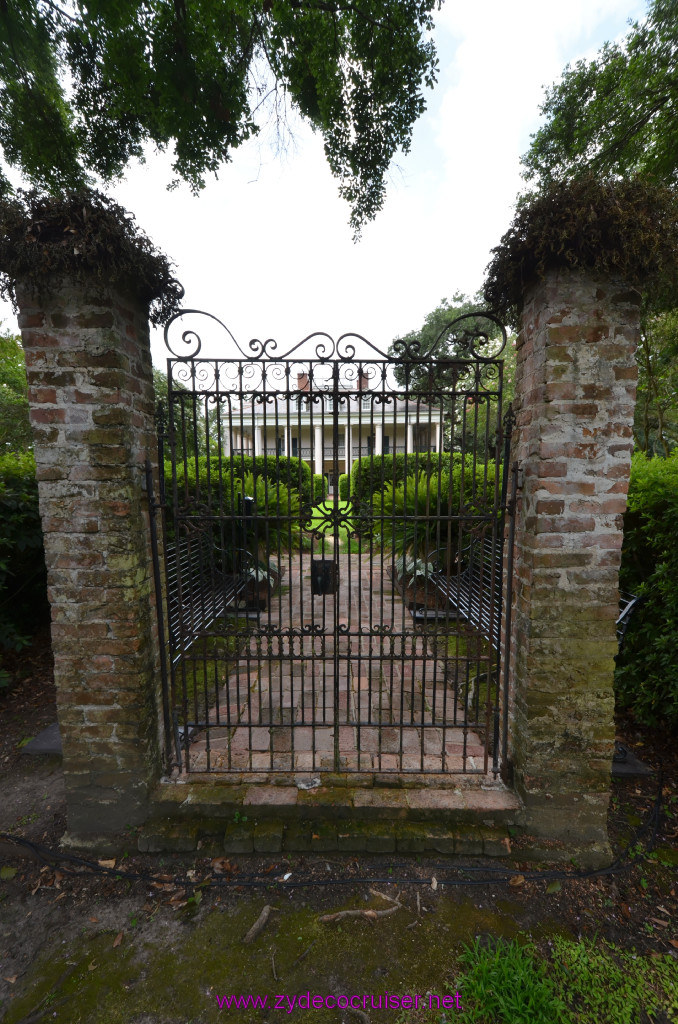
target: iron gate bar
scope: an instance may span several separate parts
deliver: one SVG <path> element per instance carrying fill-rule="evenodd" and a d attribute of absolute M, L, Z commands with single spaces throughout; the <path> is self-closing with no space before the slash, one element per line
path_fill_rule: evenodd
<path fill-rule="evenodd" d="M 228 332 L 239 354 L 233 359 L 198 359 L 202 341 L 196 331 L 184 331 L 181 342 L 192 350 L 180 356 L 169 341 L 171 324 L 192 313 L 224 326 L 215 316 L 186 309 L 167 324 L 169 441 L 172 476 L 171 499 L 162 493 L 164 545 L 185 543 L 199 554 L 187 564 L 199 573 L 197 602 L 194 579 L 165 579 L 166 599 L 178 601 L 178 622 L 168 635 L 170 682 L 162 688 L 165 735 L 180 717 L 183 742 L 173 765 L 187 771 L 364 771 L 388 773 L 487 773 L 490 759 L 495 776 L 504 762 L 507 739 L 507 642 L 496 652 L 458 608 L 440 602 L 427 567 L 433 544 L 444 549 L 446 579 L 461 579 L 464 541 L 489 536 L 493 553 L 504 548 L 508 436 L 502 429 L 502 353 L 507 333 L 491 314 L 478 313 L 456 319 L 445 331 L 454 331 L 455 358 L 441 359 L 401 341 L 391 356 L 358 335 L 311 335 L 279 356 L 275 342 L 253 340 L 244 352 Z M 437 616 L 419 626 L 396 593 L 398 552 L 403 555 L 403 589 L 407 586 L 406 556 L 415 559 L 413 616 L 418 599 L 416 559 L 424 556 L 423 597 Z M 342 566 L 339 587 L 331 597 L 307 597 L 303 584 L 317 549 L 324 558 L 331 537 L 332 559 Z M 367 464 L 376 487 L 371 503 L 339 508 L 340 451 L 347 470 Z M 488 588 L 481 584 L 478 602 L 489 611 L 490 635 L 502 615 L 502 573 L 493 560 Z M 326 428 L 330 428 L 334 500 L 314 498 L 313 473 L 326 473 Z M 497 345 L 479 325 L 480 317 L 501 329 Z M 256 503 L 254 516 L 237 514 L 248 497 Z M 247 591 L 249 605 L 227 595 Z M 394 579 L 385 580 L 389 555 Z M 387 438 L 391 462 L 383 461 Z M 384 495 L 393 499 L 387 515 Z"/>

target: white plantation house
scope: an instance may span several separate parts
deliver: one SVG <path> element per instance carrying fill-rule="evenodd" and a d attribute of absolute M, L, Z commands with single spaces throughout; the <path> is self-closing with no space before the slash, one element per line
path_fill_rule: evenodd
<path fill-rule="evenodd" d="M 231 454 L 298 456 L 309 463 L 314 473 L 324 474 L 328 480 L 331 493 L 336 489 L 336 475 L 350 472 L 355 459 L 383 454 L 441 452 L 443 443 L 443 418 L 440 406 L 429 404 L 420 399 L 403 399 L 384 389 L 376 391 L 369 388 L 367 376 L 359 372 L 354 388 L 344 386 L 331 392 L 312 389 L 307 374 L 298 373 L 296 391 L 268 395 L 268 401 L 243 400 L 238 409 L 232 409 L 227 435 Z"/>

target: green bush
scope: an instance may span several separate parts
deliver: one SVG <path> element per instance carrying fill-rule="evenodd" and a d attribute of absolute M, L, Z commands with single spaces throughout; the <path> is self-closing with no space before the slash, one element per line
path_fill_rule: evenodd
<path fill-rule="evenodd" d="M 196 459 L 192 458 L 177 462 L 176 472 L 179 508 L 199 504 L 218 513 L 227 513 L 238 507 L 234 504 L 237 492 L 233 488 L 232 479 L 240 479 L 248 472 L 271 483 L 279 482 L 298 491 L 302 504 L 310 506 L 314 503 L 312 490 L 314 486 L 311 469 L 308 463 L 296 457 L 258 456 L 237 455 L 223 458 L 202 456 L 197 459 L 198 469 L 196 484 Z M 165 462 L 165 483 L 168 502 L 172 504 L 172 468 L 170 462 Z"/>
<path fill-rule="evenodd" d="M 326 497 L 327 491 L 327 482 L 324 474 L 313 474 L 313 499 L 315 504 L 321 501 Z"/>
<path fill-rule="evenodd" d="M 494 492 L 486 493 L 483 487 L 484 470 L 479 466 L 474 474 L 471 466 L 464 466 L 461 458 L 453 460 L 452 473 L 447 469 L 440 472 L 421 471 L 415 476 L 408 476 L 402 484 L 387 483 L 372 499 L 373 534 L 384 550 L 402 558 L 409 555 L 414 561 L 432 559 L 437 562 L 453 560 L 461 537 L 462 545 L 468 542 L 470 530 L 477 526 L 494 507 Z"/>
<path fill-rule="evenodd" d="M 272 481 L 261 476 L 255 477 L 253 473 L 246 473 L 240 478 L 234 478 L 233 489 L 240 495 L 246 495 L 254 498 L 255 515 L 247 517 L 243 522 L 242 534 L 244 547 L 253 555 L 265 562 L 278 551 L 298 548 L 301 535 L 301 523 L 300 500 L 298 491 L 278 481 Z"/>
<path fill-rule="evenodd" d="M 444 453 L 440 456 L 428 453 L 401 453 L 398 454 L 377 455 L 357 460 L 353 464 L 350 475 L 350 497 L 356 504 L 371 503 L 373 494 L 383 489 L 385 483 L 398 484 L 403 483 L 406 477 L 426 468 L 444 468 L 450 457 L 450 453 Z"/>
<path fill-rule="evenodd" d="M 299 543 L 302 521 L 310 516 L 311 502 L 303 502 L 298 489 L 287 481 L 302 477 L 306 482 L 306 475 L 299 473 L 300 460 L 236 456 L 221 460 L 217 457 L 198 459 L 197 472 L 195 458 L 181 463 L 176 467 L 177 502 L 184 519 L 194 517 L 203 528 L 210 526 L 215 547 L 221 551 L 222 569 L 232 571 L 237 566 L 237 549 L 246 549 L 262 558 L 280 550 L 297 547 Z M 175 539 L 175 526 L 173 521 L 172 464 L 166 461 L 164 469 L 165 475 L 167 537 L 171 540 Z M 244 497 L 254 498 L 255 515 L 250 519 L 244 516 Z M 300 463 L 308 472 L 307 493 L 310 493 L 310 469 L 306 464 Z"/>
<path fill-rule="evenodd" d="M 338 479 L 338 496 L 340 501 L 349 501 L 349 478 L 348 474 L 341 474 Z"/>
<path fill-rule="evenodd" d="M 620 579 L 620 588 L 641 595 L 643 600 L 634 611 L 626 635 L 623 649 L 617 660 L 615 683 L 618 706 L 631 709 L 640 722 L 652 726 L 665 723 L 672 729 L 678 728 L 678 669 L 676 658 L 678 647 L 678 482 L 678 449 L 668 458 L 648 458 L 642 451 L 633 455 L 627 512 L 624 519 L 624 538 Z"/>
<path fill-rule="evenodd" d="M 0 650 L 19 650 L 28 643 L 30 638 L 48 614 L 45 560 L 41 524 L 38 506 L 38 495 L 34 456 L 29 452 L 0 455 Z"/>

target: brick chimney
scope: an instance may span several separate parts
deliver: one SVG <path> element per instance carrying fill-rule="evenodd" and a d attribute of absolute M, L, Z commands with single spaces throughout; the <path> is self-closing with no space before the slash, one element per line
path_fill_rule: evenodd
<path fill-rule="evenodd" d="M 310 391 L 310 385 L 308 373 L 304 372 L 299 372 L 297 375 L 297 386 L 299 391 Z"/>

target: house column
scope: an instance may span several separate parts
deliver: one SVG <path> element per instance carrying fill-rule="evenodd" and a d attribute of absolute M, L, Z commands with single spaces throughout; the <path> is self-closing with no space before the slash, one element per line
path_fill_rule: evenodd
<path fill-rule="evenodd" d="M 377 423 L 379 424 L 375 424 L 375 449 L 374 454 L 379 455 L 383 455 L 383 427 L 381 423 Z"/>
<path fill-rule="evenodd" d="M 351 449 L 352 447 L 351 426 L 347 424 L 345 428 L 345 474 L 350 474 L 352 462 L 352 453 Z"/>
<path fill-rule="evenodd" d="M 314 459 L 315 473 L 319 474 L 323 474 L 323 462 L 324 458 L 323 441 L 323 430 L 322 425 L 316 425 L 314 428 Z"/>
<path fill-rule="evenodd" d="M 254 452 L 255 456 L 262 454 L 262 430 L 261 426 L 256 425 L 254 429 Z"/>

